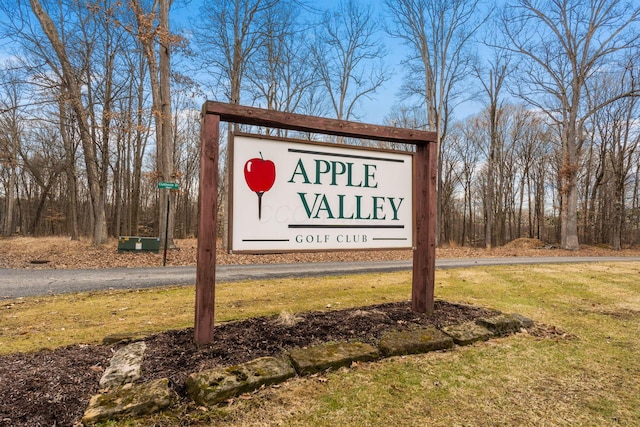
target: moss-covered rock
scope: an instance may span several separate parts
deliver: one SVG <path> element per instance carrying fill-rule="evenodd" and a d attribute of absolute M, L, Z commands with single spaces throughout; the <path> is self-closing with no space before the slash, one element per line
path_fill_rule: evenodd
<path fill-rule="evenodd" d="M 255 390 L 263 385 L 269 385 L 282 382 L 296 374 L 289 363 L 285 359 L 270 357 L 263 357 L 246 363 L 225 368 L 214 369 L 192 374 L 188 377 L 186 382 L 188 394 L 195 402 L 207 406 L 212 406 L 238 395 Z"/>
<path fill-rule="evenodd" d="M 350 366 L 354 362 L 372 361 L 378 359 L 379 355 L 378 349 L 369 344 L 358 342 L 340 342 L 338 343 L 330 343 L 304 348 L 293 349 L 289 352 L 289 356 L 298 374 L 303 375 L 311 374 L 323 371 L 327 369 L 335 369 L 346 366 Z"/>
<path fill-rule="evenodd" d="M 505 336 L 520 331 L 522 324 L 519 320 L 510 315 L 504 315 L 499 315 L 487 318 L 478 318 L 476 321 L 477 324 L 486 328 L 492 332 L 495 336 Z"/>
<path fill-rule="evenodd" d="M 91 425 L 103 421 L 120 419 L 126 416 L 141 416 L 151 414 L 163 410 L 172 404 L 176 396 L 169 386 L 169 380 L 165 378 L 137 385 L 128 384 L 113 391 L 108 393 L 96 395 L 92 397 L 82 419 L 83 425 Z"/>
<path fill-rule="evenodd" d="M 385 334 L 381 339 L 378 346 L 381 352 L 385 356 L 390 356 L 423 353 L 451 348 L 453 345 L 453 339 L 434 327 L 428 327 L 413 330 L 401 331 L 396 331 Z"/>
<path fill-rule="evenodd" d="M 513 313 L 508 315 L 507 316 L 519 322 L 521 327 L 527 329 L 533 327 L 534 323 L 535 322 L 531 319 L 517 313 Z"/>
<path fill-rule="evenodd" d="M 483 326 L 472 322 L 466 322 L 466 323 L 444 327 L 442 331 L 453 339 L 456 345 L 469 345 L 475 342 L 481 341 L 485 341 L 491 338 L 494 334 L 489 330 Z"/>

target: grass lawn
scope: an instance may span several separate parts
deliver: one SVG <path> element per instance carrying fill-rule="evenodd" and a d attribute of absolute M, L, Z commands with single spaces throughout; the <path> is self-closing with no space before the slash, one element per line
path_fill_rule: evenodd
<path fill-rule="evenodd" d="M 183 405 L 163 414 L 129 423 L 133 425 L 179 425 L 394 426 L 621 426 L 640 425 L 640 262 L 494 267 L 436 271 L 436 297 L 443 300 L 492 308 L 508 313 L 517 312 L 547 326 L 551 333 L 543 337 L 523 333 L 445 352 L 393 358 L 312 377 L 298 378 L 235 400 L 232 404 L 212 410 Z M 124 331 L 153 331 L 189 327 L 193 324 L 194 289 L 190 286 L 151 290 L 81 294 L 3 301 L 0 313 L 0 352 L 28 351 L 74 343 L 97 343 L 106 335 Z M 345 308 L 409 299 L 411 273 L 384 274 L 223 284 L 217 286 L 216 316 L 218 322 L 271 314 Z"/>

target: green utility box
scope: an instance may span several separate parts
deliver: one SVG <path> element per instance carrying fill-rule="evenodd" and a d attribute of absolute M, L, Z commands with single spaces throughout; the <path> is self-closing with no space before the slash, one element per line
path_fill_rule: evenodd
<path fill-rule="evenodd" d="M 118 243 L 118 253 L 127 252 L 150 252 L 159 253 L 160 249 L 160 238 L 152 237 L 121 236 L 120 235 Z"/>

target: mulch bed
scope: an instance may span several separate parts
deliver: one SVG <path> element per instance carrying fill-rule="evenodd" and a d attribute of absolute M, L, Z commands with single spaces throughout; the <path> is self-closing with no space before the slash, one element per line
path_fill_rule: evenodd
<path fill-rule="evenodd" d="M 385 332 L 429 325 L 440 327 L 462 323 L 481 317 L 496 315 L 496 311 L 475 307 L 436 301 L 434 316 L 428 316 L 411 312 L 409 302 L 393 303 L 343 310 L 303 313 L 285 317 L 279 316 L 256 318 L 216 325 L 214 345 L 197 347 L 193 343 L 193 329 L 163 332 L 146 338 L 147 349 L 143 365 L 143 381 L 167 377 L 178 394 L 184 398 L 186 377 L 191 373 L 215 367 L 233 365 L 264 356 L 276 355 L 295 347 L 302 347 L 324 342 L 356 340 L 375 344 Z M 91 396 L 98 393 L 98 381 L 118 346 L 77 345 L 51 350 L 0 356 L 0 426 L 71 426 L 78 422 L 87 406 Z"/>

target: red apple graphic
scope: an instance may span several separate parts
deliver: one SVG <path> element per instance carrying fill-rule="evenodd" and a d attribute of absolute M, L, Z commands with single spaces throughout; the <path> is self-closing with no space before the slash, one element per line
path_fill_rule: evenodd
<path fill-rule="evenodd" d="M 244 172 L 245 180 L 249 188 L 257 194 L 258 198 L 258 216 L 261 220 L 261 211 L 262 197 L 265 192 L 270 190 L 275 181 L 276 173 L 275 164 L 270 160 L 265 160 L 260 152 L 260 158 L 252 158 L 245 163 Z"/>

